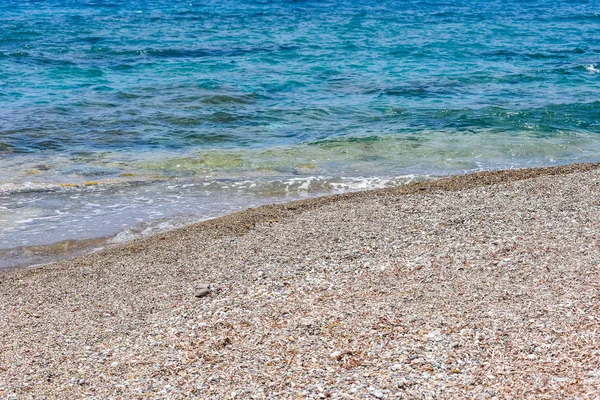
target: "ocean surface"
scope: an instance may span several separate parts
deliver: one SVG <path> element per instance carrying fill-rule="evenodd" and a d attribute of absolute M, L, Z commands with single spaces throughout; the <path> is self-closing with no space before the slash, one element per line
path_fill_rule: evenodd
<path fill-rule="evenodd" d="M 0 4 L 0 267 L 43 262 L 64 250 L 98 244 L 88 239 L 105 238 L 110 242 L 120 242 L 255 205 L 338 192 L 398 185 L 411 180 L 490 169 L 528 167 L 600 160 L 600 0 L 564 0 L 331 1 L 61 0 L 3 0 Z"/>

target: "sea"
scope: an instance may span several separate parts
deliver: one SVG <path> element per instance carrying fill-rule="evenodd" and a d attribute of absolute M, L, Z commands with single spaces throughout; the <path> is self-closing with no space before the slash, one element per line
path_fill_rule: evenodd
<path fill-rule="evenodd" d="M 0 5 L 0 268 L 44 263 L 65 256 L 139 238 L 253 206 L 356 190 L 390 187 L 453 174 L 600 160 L 600 0 L 221 0 L 1 0 Z"/>

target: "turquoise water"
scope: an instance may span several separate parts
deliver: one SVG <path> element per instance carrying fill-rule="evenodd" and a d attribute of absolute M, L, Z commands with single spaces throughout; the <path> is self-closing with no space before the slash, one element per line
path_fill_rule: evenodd
<path fill-rule="evenodd" d="M 600 1 L 308 1 L 143 1 L 139 0 L 39 1 L 7 0 L 0 2 L 0 248 L 40 245 L 62 240 L 114 235 L 154 221 L 197 220 L 255 204 L 342 191 L 400 184 L 411 179 L 489 169 L 524 167 L 598 160 L 600 146 Z"/>

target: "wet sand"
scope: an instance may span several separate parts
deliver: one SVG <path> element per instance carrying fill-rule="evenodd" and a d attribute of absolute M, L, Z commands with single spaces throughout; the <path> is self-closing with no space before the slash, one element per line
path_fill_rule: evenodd
<path fill-rule="evenodd" d="M 462 398 L 481 394 L 481 398 L 597 398 L 600 394 L 600 300 L 600 164 L 582 164 L 560 167 L 479 173 L 407 185 L 399 188 L 353 193 L 255 208 L 52 265 L 0 273 L 0 398 L 327 398 Z"/>

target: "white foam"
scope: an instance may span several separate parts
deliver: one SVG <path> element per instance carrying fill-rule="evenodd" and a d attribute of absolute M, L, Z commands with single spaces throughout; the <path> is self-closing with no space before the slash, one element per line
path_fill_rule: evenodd
<path fill-rule="evenodd" d="M 14 183 L 10 182 L 8 183 L 4 183 L 0 184 L 0 193 L 5 192 L 33 191 L 49 190 L 58 187 L 58 185 L 49 183 L 24 182 L 20 183 Z"/>
<path fill-rule="evenodd" d="M 334 182 L 329 184 L 338 191 L 352 191 L 363 190 L 382 189 L 388 187 L 396 186 L 409 183 L 415 179 L 415 175 L 399 175 L 401 176 L 387 177 L 343 177 L 341 182 Z"/>
<path fill-rule="evenodd" d="M 600 69 L 596 68 L 593 64 L 590 64 L 585 66 L 585 69 L 591 73 L 600 73 Z"/>
<path fill-rule="evenodd" d="M 36 219 L 34 218 L 31 218 L 27 219 L 14 221 L 15 224 L 24 224 L 32 222 Z"/>

